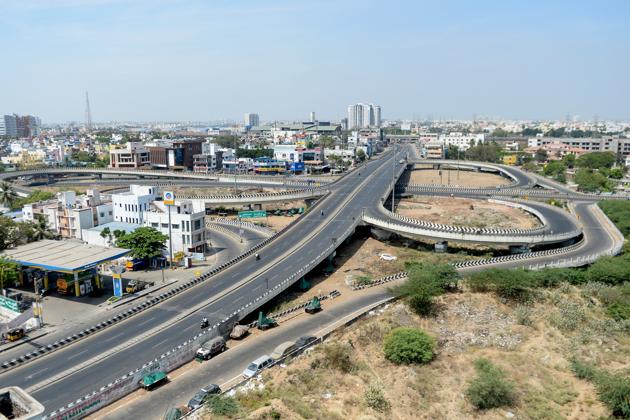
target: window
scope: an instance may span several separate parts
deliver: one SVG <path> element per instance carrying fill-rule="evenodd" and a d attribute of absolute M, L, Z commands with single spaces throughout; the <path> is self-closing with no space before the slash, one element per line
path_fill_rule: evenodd
<path fill-rule="evenodd" d="M 180 227 L 180 225 L 178 224 L 172 224 L 172 229 L 179 229 Z"/>
<path fill-rule="evenodd" d="M 162 223 L 161 226 L 163 228 L 168 228 L 168 223 Z"/>
<path fill-rule="evenodd" d="M 110 216 L 113 214 L 112 211 L 110 211 L 108 212 Z"/>
<path fill-rule="evenodd" d="M 159 224 L 157 223 L 151 223 L 151 226 L 155 228 L 159 227 Z"/>
<path fill-rule="evenodd" d="M 200 221 L 199 219 L 194 221 L 194 230 L 198 230 L 201 229 L 201 219 Z"/>
<path fill-rule="evenodd" d="M 101 218 L 105 216 L 106 215 L 102 212 L 100 212 L 100 216 Z M 111 215 L 111 212 L 110 213 Z"/>

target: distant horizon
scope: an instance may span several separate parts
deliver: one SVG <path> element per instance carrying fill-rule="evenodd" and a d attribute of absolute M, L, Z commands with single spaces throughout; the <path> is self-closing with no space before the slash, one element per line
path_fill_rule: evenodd
<path fill-rule="evenodd" d="M 0 36 L 6 45 L 0 75 L 4 83 L 0 103 L 0 112 L 36 115 L 48 124 L 85 120 L 85 91 L 89 91 L 92 121 L 241 121 L 246 112 L 257 112 L 264 121 L 306 119 L 313 110 L 321 120 L 338 120 L 345 117 L 347 105 L 360 102 L 380 104 L 383 119 L 421 120 L 429 116 L 443 120 L 471 120 L 473 115 L 486 115 L 498 120 L 530 120 L 561 121 L 568 115 L 579 115 L 582 120 L 627 121 L 630 117 L 630 25 L 630 3 L 619 0 L 588 2 L 534 0 L 523 2 L 444 0 L 396 0 L 385 4 L 376 0 L 213 0 L 3 0 L 0 4 Z"/>

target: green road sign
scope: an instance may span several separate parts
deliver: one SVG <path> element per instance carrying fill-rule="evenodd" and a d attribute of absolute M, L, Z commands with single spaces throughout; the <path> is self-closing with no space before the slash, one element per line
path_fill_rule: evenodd
<path fill-rule="evenodd" d="M 0 306 L 6 308 L 15 312 L 19 312 L 19 306 L 18 302 L 14 300 L 7 297 L 3 296 L 0 295 Z"/>
<path fill-rule="evenodd" d="M 239 218 L 244 218 L 242 219 L 249 218 L 255 218 L 266 217 L 268 213 L 264 210 L 260 210 L 258 211 L 242 211 L 238 213 Z"/>

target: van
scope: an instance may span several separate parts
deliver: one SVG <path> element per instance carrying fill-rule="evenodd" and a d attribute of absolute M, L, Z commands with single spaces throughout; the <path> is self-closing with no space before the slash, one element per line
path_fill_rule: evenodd
<path fill-rule="evenodd" d="M 210 359 L 213 356 L 226 350 L 226 345 L 224 337 L 216 337 L 203 343 L 196 353 L 196 357 L 206 360 Z"/>
<path fill-rule="evenodd" d="M 268 355 L 264 355 L 255 360 L 251 363 L 248 366 L 243 372 L 243 378 L 250 378 L 254 376 L 260 372 L 264 369 L 270 366 L 274 363 L 273 359 Z"/>
<path fill-rule="evenodd" d="M 275 361 L 282 359 L 296 350 L 297 347 L 294 342 L 290 341 L 282 343 L 276 347 L 270 356 Z"/>

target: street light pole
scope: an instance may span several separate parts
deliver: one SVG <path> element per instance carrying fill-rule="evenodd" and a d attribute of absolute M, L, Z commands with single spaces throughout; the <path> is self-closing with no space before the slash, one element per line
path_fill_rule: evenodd
<path fill-rule="evenodd" d="M 391 210 L 393 214 L 395 210 L 395 168 L 396 156 L 396 152 L 394 149 L 394 154 L 392 160 L 393 161 L 392 168 L 392 208 Z"/>
<path fill-rule="evenodd" d="M 169 265 L 172 270 L 173 268 L 173 257 L 172 242 L 171 211 L 171 207 L 173 207 L 169 204 L 167 204 L 168 212 L 168 219 L 169 239 L 169 253 L 170 261 Z"/>

